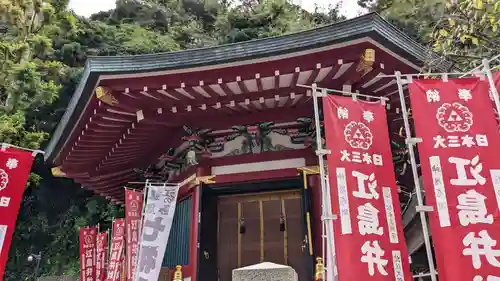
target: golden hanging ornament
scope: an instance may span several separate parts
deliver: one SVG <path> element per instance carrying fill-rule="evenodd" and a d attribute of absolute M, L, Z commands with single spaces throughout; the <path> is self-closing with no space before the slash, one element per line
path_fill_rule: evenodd
<path fill-rule="evenodd" d="M 182 266 L 178 265 L 176 267 L 176 271 L 174 273 L 173 281 L 181 281 L 183 280 L 182 273 Z"/>
<path fill-rule="evenodd" d="M 316 258 L 315 276 L 315 281 L 318 281 L 323 280 L 323 275 L 325 271 L 324 265 L 323 258 L 319 257 Z"/>

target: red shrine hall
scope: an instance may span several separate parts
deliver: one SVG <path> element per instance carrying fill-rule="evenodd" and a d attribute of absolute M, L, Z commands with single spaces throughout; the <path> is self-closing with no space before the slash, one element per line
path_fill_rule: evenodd
<path fill-rule="evenodd" d="M 367 15 L 312 30 L 276 37 L 214 47 L 167 53 L 133 56 L 89 57 L 80 82 L 69 105 L 46 150 L 46 159 L 53 164 L 54 175 L 71 178 L 86 188 L 119 204 L 124 203 L 124 187 L 142 189 L 146 180 L 182 183 L 160 279 L 167 280 L 168 272 L 178 265 L 183 265 L 183 275 L 193 280 L 214 281 L 230 281 L 232 269 L 267 261 L 289 265 L 295 269 L 300 280 L 313 280 L 315 258 L 321 255 L 321 192 L 318 174 L 318 160 L 315 154 L 316 132 L 314 114 L 311 89 L 298 86 L 316 84 L 321 87 L 390 98 L 387 104 L 390 133 L 408 250 L 412 257 L 411 267 L 415 272 L 425 270 L 426 264 L 421 227 L 414 210 L 415 202 L 412 197 L 413 183 L 401 133 L 402 123 L 396 78 L 378 76 L 386 74 L 419 72 L 424 64 L 444 73 L 452 66 L 375 14 Z"/>

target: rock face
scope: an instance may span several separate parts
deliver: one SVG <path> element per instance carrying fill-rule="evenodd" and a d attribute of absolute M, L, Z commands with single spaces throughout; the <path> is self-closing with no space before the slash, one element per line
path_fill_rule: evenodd
<path fill-rule="evenodd" d="M 297 274 L 293 268 L 289 266 L 281 265 L 268 262 L 258 264 L 232 270 L 232 281 L 298 281 Z"/>

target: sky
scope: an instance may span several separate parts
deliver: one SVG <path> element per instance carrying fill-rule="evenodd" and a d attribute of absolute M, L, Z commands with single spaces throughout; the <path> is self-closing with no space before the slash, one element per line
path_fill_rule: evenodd
<path fill-rule="evenodd" d="M 342 6 L 341 7 L 341 13 L 345 15 L 349 18 L 357 16 L 361 10 L 357 4 L 357 0 L 293 0 L 294 3 L 301 5 L 305 9 L 309 11 L 313 11 L 316 3 L 320 7 L 327 7 L 331 3 L 335 4 L 340 2 Z M 74 10 L 78 14 L 87 17 L 94 13 L 101 11 L 106 11 L 114 8 L 116 0 L 70 0 L 69 8 Z"/>

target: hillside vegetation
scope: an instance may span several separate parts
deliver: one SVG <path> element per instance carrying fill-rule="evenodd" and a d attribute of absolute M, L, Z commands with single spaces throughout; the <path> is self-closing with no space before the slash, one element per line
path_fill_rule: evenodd
<path fill-rule="evenodd" d="M 164 52 L 238 42 L 295 32 L 334 22 L 342 19 L 336 7 L 321 12 L 309 13 L 282 0 L 245 0 L 236 5 L 228 0 L 118 0 L 116 9 L 95 14 L 89 19 L 80 17 L 67 10 L 68 0 L 0 0 L 0 141 L 31 148 L 43 148 L 64 112 L 78 82 L 87 56 L 125 55 Z M 101 197 L 93 195 L 68 179 L 54 178 L 41 158 L 35 162 L 23 199 L 5 276 L 5 281 L 33 280 L 33 265 L 27 262 L 27 255 L 42 252 L 41 275 L 78 275 L 78 230 L 81 226 L 100 224 L 103 229 L 109 228 L 112 218 L 122 216 L 124 211 Z M 422 0 L 358 0 L 359 4 L 371 11 L 376 11 L 413 37 L 447 57 L 456 60 L 458 66 L 466 68 L 476 64 L 481 57 L 492 55 L 499 50 L 500 1 L 464 0 L 446 4 L 441 0 L 426 1 Z"/>

